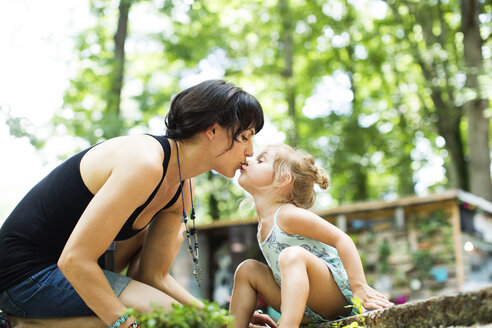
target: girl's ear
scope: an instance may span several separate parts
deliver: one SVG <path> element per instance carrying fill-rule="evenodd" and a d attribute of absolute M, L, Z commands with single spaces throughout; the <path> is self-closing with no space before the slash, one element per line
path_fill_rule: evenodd
<path fill-rule="evenodd" d="M 278 180 L 278 184 L 281 188 L 288 187 L 291 183 L 293 179 L 292 174 L 289 172 L 283 172 Z"/>

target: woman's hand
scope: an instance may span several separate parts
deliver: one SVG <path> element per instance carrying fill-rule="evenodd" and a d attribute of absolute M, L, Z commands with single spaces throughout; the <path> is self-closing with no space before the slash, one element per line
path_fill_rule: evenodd
<path fill-rule="evenodd" d="M 267 327 L 276 328 L 277 326 L 275 322 L 271 317 L 265 314 L 264 313 L 263 315 L 261 311 L 255 311 L 251 319 L 249 326 L 249 328 L 254 328 Z"/>
<path fill-rule="evenodd" d="M 354 298 L 359 298 L 364 312 L 367 309 L 378 309 L 385 308 L 395 305 L 387 299 L 387 297 L 377 291 L 368 285 L 364 284 L 357 287 L 352 288 Z"/>

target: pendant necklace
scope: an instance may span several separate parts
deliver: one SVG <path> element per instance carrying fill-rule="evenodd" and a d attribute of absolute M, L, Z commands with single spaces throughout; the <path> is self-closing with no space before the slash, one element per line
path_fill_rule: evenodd
<path fill-rule="evenodd" d="M 176 147 L 177 158 L 178 166 L 178 170 L 180 183 L 182 204 L 182 217 L 181 219 L 185 226 L 185 230 L 182 234 L 187 238 L 188 244 L 188 250 L 192 259 L 193 265 L 193 275 L 195 278 L 199 287 L 201 286 L 202 276 L 202 271 L 199 264 L 199 253 L 198 232 L 195 223 L 195 214 L 192 191 L 191 178 L 189 180 L 190 187 L 191 207 L 191 212 L 189 215 L 189 217 L 192 222 L 192 228 L 188 228 L 188 217 L 185 211 L 185 208 L 183 192 L 183 181 L 181 177 L 180 165 L 178 144 L 176 140 L 174 140 Z M 192 247 L 192 242 L 191 237 L 194 237 L 194 244 Z"/>

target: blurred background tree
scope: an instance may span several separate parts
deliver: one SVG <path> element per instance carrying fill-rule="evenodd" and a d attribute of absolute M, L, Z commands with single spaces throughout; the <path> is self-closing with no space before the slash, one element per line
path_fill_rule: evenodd
<path fill-rule="evenodd" d="M 53 119 L 54 129 L 94 143 L 125 133 L 164 133 L 163 120 L 173 94 L 206 78 L 225 78 L 255 95 L 264 107 L 267 123 L 264 133 L 280 134 L 285 142 L 312 152 L 331 177 L 331 206 L 361 200 L 389 198 L 449 188 L 460 188 L 492 201 L 492 188 L 490 168 L 491 64 L 492 3 L 484 0 L 437 0 L 427 1 L 405 0 L 215 0 L 211 1 L 187 0 L 88 0 L 93 25 L 76 36 L 77 63 L 64 97 L 64 103 Z M 212 172 L 197 178 L 197 200 L 202 217 L 213 219 L 237 218 L 239 205 L 245 194 L 232 182 Z M 423 186 L 419 185 L 419 172 L 425 168 L 429 157 L 441 158 L 446 171 L 445 179 Z M 20 121 L 11 118 L 11 127 L 22 136 Z M 327 207 L 328 198 L 320 197 L 316 207 Z M 41 147 L 43 143 L 28 133 Z"/>

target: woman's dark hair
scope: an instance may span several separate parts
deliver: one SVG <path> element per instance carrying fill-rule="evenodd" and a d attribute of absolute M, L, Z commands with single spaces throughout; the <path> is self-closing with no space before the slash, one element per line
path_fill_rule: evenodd
<path fill-rule="evenodd" d="M 176 95 L 172 100 L 170 109 L 165 118 L 166 130 L 166 135 L 171 138 L 178 140 L 188 138 L 199 132 L 204 131 L 215 123 L 229 130 L 232 138 L 230 148 L 233 146 L 234 140 L 238 140 L 239 135 L 245 130 L 254 129 L 256 134 L 263 128 L 264 120 L 262 108 L 257 99 L 240 88 L 221 80 L 208 80 L 184 90 Z"/>

